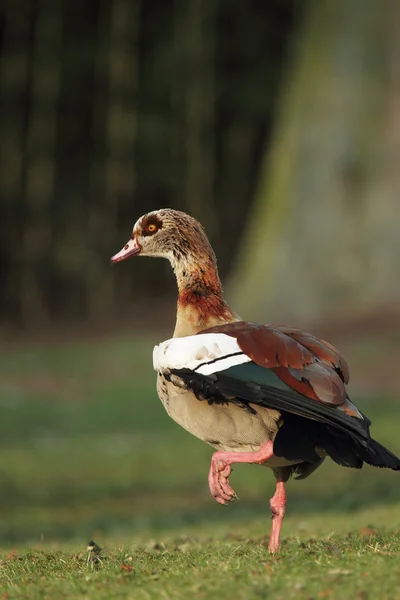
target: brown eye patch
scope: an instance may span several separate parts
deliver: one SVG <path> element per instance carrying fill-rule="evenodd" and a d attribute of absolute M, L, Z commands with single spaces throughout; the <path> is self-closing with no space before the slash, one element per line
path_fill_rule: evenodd
<path fill-rule="evenodd" d="M 162 222 L 157 216 L 153 215 L 150 215 L 144 219 L 142 223 L 142 228 L 143 234 L 144 236 L 148 236 L 152 235 L 162 228 Z"/>

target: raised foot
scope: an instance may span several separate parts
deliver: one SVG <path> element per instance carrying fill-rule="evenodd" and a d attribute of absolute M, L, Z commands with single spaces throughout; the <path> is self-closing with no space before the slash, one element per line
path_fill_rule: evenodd
<path fill-rule="evenodd" d="M 220 504 L 226 504 L 234 499 L 236 495 L 229 483 L 229 476 L 231 472 L 231 464 L 240 463 L 252 463 L 261 464 L 265 462 L 273 456 L 273 443 L 269 441 L 263 444 L 257 452 L 216 452 L 212 457 L 210 470 L 208 478 L 209 487 L 212 495 Z"/>
<path fill-rule="evenodd" d="M 233 500 L 237 496 L 230 485 L 228 477 L 231 473 L 231 466 L 221 459 L 212 457 L 208 479 L 209 487 L 212 495 L 219 503 L 224 505 Z"/>

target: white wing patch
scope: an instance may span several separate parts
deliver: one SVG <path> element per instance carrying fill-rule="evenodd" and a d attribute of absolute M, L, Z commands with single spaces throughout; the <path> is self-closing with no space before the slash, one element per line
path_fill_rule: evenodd
<path fill-rule="evenodd" d="M 230 368 L 230 367 L 248 362 L 252 362 L 250 358 L 242 352 L 237 343 L 236 339 L 225 334 L 218 333 L 212 334 L 211 333 L 179 338 L 173 338 L 165 341 L 154 347 L 153 354 L 153 366 L 156 371 L 164 371 L 174 369 L 189 369 L 201 374 L 207 375 Z"/>

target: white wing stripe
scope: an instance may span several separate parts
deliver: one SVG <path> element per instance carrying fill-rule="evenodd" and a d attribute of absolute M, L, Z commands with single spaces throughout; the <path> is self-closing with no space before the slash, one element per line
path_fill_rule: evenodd
<path fill-rule="evenodd" d="M 208 375 L 228 369 L 231 367 L 251 361 L 251 359 L 246 355 L 242 353 L 219 358 L 221 359 L 212 361 L 209 363 L 204 363 L 194 370 L 195 372 L 204 375 Z"/>
<path fill-rule="evenodd" d="M 156 371 L 160 371 L 174 369 L 189 369 L 205 375 L 220 371 L 239 364 L 250 362 L 250 358 L 242 352 L 237 343 L 236 339 L 225 334 L 217 333 L 215 334 L 203 334 L 181 338 L 173 338 L 162 343 L 155 347 L 153 353 L 153 366 Z"/>

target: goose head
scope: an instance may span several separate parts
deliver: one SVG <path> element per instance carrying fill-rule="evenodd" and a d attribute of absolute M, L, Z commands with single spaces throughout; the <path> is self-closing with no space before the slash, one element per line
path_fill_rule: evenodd
<path fill-rule="evenodd" d="M 163 257 L 169 260 L 175 273 L 178 289 L 177 319 L 174 333 L 175 337 L 194 334 L 201 330 L 218 324 L 235 321 L 237 317 L 223 299 L 223 292 L 218 273 L 216 257 L 203 228 L 194 218 L 180 211 L 169 209 L 161 209 L 143 215 L 134 225 L 131 238 L 120 251 L 111 258 L 111 262 L 116 263 L 133 256 Z"/>
<path fill-rule="evenodd" d="M 133 228 L 131 237 L 122 249 L 111 258 L 111 263 L 116 263 L 135 255 L 140 256 L 159 257 L 168 259 L 175 270 L 184 264 L 196 262 L 198 265 L 202 262 L 216 264 L 215 256 L 204 230 L 200 223 L 190 216 L 183 212 L 171 209 L 162 209 L 145 214 L 139 218 Z"/>

